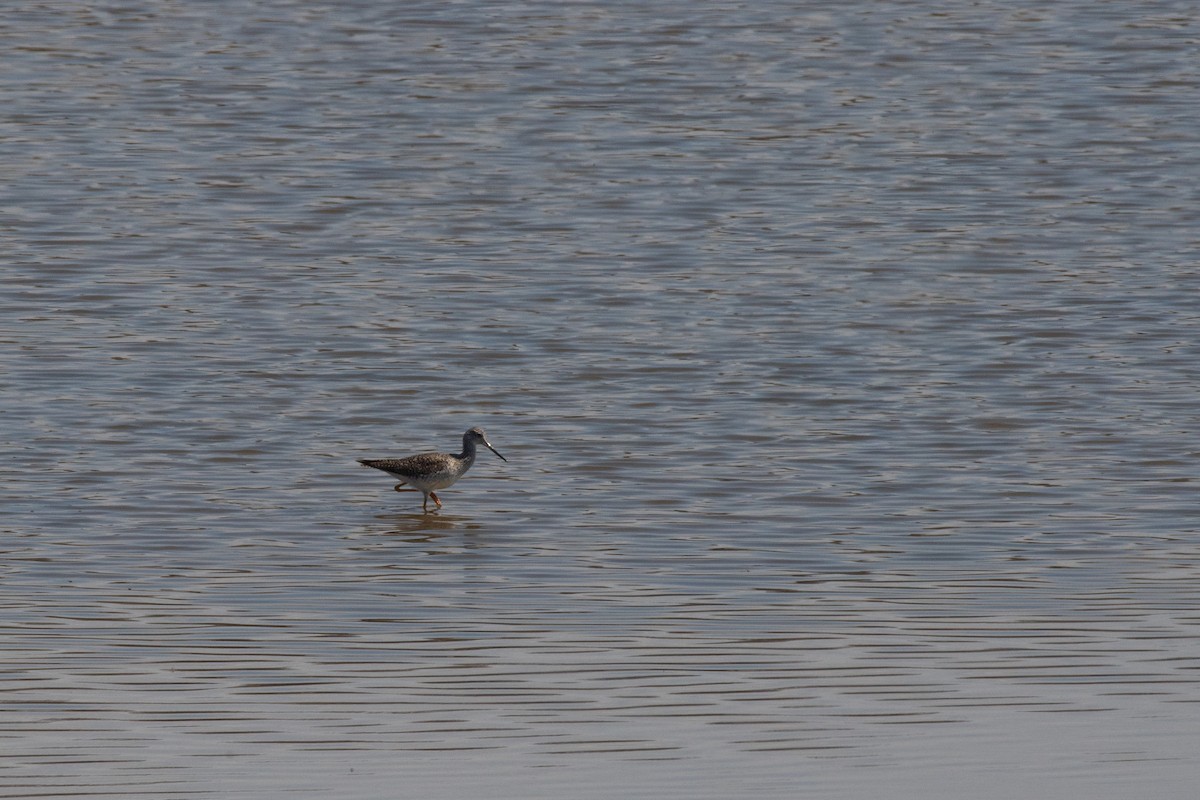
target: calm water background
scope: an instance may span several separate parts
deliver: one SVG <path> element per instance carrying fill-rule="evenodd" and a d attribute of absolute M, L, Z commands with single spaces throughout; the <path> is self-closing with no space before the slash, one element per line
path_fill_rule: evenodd
<path fill-rule="evenodd" d="M 31 3 L 3 12 L 0 135 L 0 432 L 0 795 L 27 796 L 482 797 L 1183 798 L 1200 782 L 1200 501 L 1197 490 L 1200 287 L 1200 16 L 1193 2 L 723 3 L 223 2 Z M 434 515 L 353 459 L 456 447 L 466 427 L 482 424 L 509 464 L 485 454 Z"/>

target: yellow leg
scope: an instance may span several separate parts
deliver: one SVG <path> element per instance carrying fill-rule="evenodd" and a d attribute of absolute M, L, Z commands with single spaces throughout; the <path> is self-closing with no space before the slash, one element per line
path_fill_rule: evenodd
<path fill-rule="evenodd" d="M 434 501 L 439 509 L 442 507 L 442 504 L 436 493 L 430 491 L 429 495 Z"/>
<path fill-rule="evenodd" d="M 405 488 L 405 484 L 398 484 L 393 488 L 397 492 L 414 492 L 419 490 L 410 488 Z"/>

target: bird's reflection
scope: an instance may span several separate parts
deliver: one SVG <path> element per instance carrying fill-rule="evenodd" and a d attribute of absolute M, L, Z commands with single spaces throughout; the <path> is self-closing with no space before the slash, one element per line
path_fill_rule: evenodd
<path fill-rule="evenodd" d="M 471 522 L 471 518 L 457 515 L 452 515 L 421 513 L 394 513 L 375 516 L 383 528 L 378 532 L 390 535 L 399 536 L 415 541 L 433 541 L 442 537 L 448 532 L 478 527 Z"/>

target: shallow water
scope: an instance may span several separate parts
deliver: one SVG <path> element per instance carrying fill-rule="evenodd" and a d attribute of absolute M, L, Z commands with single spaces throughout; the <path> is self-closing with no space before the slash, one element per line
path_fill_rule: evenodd
<path fill-rule="evenodd" d="M 9 455 L 0 466 L 1 795 L 15 797 L 217 794 L 462 797 L 973 797 L 1190 797 L 1197 781 L 1200 547 L 1195 484 L 1198 122 L 1195 8 L 982 3 L 938 10 L 896 1 L 840 8 L 800 4 L 267 4 L 230 2 L 183 5 L 41 4 L 9 15 L 0 146 L 6 264 L 0 304 L 0 426 Z M 468 426 L 483 425 L 509 464 L 486 452 L 434 515 L 354 459 L 454 449 Z"/>

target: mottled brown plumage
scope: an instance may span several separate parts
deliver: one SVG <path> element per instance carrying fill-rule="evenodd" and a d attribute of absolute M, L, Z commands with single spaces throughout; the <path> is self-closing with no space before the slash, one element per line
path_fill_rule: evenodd
<path fill-rule="evenodd" d="M 481 443 L 503 460 L 508 460 L 491 446 L 481 428 L 473 427 L 463 434 L 463 452 L 457 455 L 437 452 L 428 452 L 402 458 L 360 459 L 360 464 L 386 472 L 401 481 L 395 488 L 396 491 L 421 491 L 423 495 L 423 510 L 427 512 L 427 499 L 432 498 L 439 509 L 443 506 L 435 491 L 449 487 L 465 474 L 475 461 L 477 444 Z M 414 487 L 408 490 L 405 486 Z"/>

